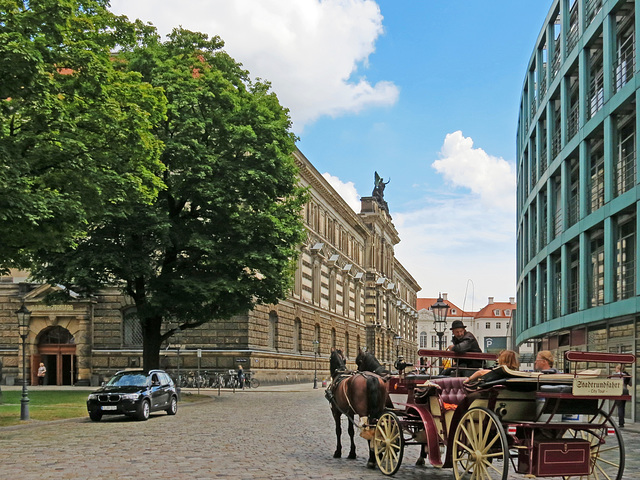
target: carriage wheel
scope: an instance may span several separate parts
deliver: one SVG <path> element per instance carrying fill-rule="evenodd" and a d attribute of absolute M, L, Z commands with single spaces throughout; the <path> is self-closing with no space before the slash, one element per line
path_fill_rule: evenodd
<path fill-rule="evenodd" d="M 394 475 L 398 470 L 402 462 L 404 446 L 404 440 L 398 417 L 394 412 L 385 412 L 380 418 L 376 425 L 373 441 L 373 447 L 377 465 L 382 473 L 386 475 Z"/>
<path fill-rule="evenodd" d="M 464 414 L 456 428 L 453 443 L 453 463 L 455 480 L 488 480 L 495 479 L 506 480 L 508 475 L 509 461 L 508 440 L 498 416 L 493 412 L 482 407 L 471 409 Z"/>
<path fill-rule="evenodd" d="M 598 415 L 590 416 L 588 422 L 598 426 L 591 429 L 569 430 L 564 434 L 564 438 L 576 438 L 589 441 L 591 445 L 591 474 L 581 476 L 565 476 L 564 480 L 621 480 L 624 471 L 625 461 L 625 450 L 622 436 L 616 424 L 601 411 Z"/>

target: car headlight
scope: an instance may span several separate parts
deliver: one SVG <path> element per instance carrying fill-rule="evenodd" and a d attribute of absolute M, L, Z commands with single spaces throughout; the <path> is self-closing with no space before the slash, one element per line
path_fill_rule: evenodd
<path fill-rule="evenodd" d="M 140 393 L 132 393 L 130 394 L 122 394 L 121 398 L 127 400 L 136 400 L 140 397 Z"/>
<path fill-rule="evenodd" d="M 88 395 L 88 400 L 96 400 L 98 399 L 98 395 L 94 393 L 92 393 Z"/>

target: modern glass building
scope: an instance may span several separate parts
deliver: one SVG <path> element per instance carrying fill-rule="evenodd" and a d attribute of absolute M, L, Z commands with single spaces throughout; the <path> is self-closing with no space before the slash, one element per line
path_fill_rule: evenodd
<path fill-rule="evenodd" d="M 517 212 L 517 287 L 516 342 L 534 340 L 538 349 L 552 349 L 562 369 L 563 352 L 567 349 L 618 352 L 637 352 L 640 338 L 640 288 L 637 257 L 640 195 L 637 146 L 639 81 L 636 62 L 638 15 L 636 2 L 627 0 L 554 0 L 534 47 L 523 86 L 517 136 L 518 179 Z M 640 416 L 640 407 L 635 403 L 636 408 L 628 408 L 627 416 Z"/>

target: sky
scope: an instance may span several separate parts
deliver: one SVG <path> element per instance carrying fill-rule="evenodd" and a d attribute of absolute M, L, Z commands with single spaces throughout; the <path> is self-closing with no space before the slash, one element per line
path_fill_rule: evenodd
<path fill-rule="evenodd" d="M 154 24 L 163 36 L 177 26 L 222 37 L 226 51 L 250 72 L 252 78 L 268 79 L 283 106 L 289 108 L 299 149 L 357 213 L 360 197 L 372 195 L 375 171 L 388 182 L 384 195 L 401 241 L 395 248 L 396 256 L 422 288 L 418 297 L 435 297 L 441 292 L 464 310 L 478 310 L 487 304 L 488 296 L 502 302 L 516 296 L 516 199 L 516 133 L 520 98 L 527 67 L 552 0 L 180 0 L 111 0 L 111 11 Z"/>

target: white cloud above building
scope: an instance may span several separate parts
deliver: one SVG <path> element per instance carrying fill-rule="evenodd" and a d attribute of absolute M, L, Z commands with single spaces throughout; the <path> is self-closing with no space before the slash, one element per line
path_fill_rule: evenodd
<path fill-rule="evenodd" d="M 382 17 L 378 4 L 371 0 L 185 0 L 179 2 L 165 0 L 111 0 L 111 11 L 153 23 L 164 36 L 177 26 L 219 36 L 225 41 L 225 50 L 256 77 L 269 80 L 283 105 L 290 109 L 295 131 L 299 134 L 306 125 L 323 116 L 337 116 L 359 112 L 368 107 L 394 105 L 398 99 L 399 89 L 392 81 L 369 82 L 364 74 L 369 57 L 375 50 L 375 42 L 383 34 Z"/>

